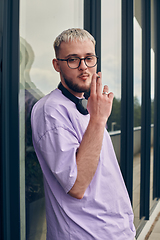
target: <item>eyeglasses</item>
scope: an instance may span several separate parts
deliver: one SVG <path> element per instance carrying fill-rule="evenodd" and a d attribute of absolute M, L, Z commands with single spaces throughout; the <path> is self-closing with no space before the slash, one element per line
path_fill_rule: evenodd
<path fill-rule="evenodd" d="M 98 60 L 98 56 L 93 55 L 89 55 L 91 56 L 88 56 L 84 58 L 74 57 L 70 57 L 66 59 L 63 59 L 57 58 L 57 60 L 62 61 L 67 61 L 68 67 L 72 69 L 80 68 L 79 67 L 81 64 L 81 62 L 83 59 L 87 67 L 91 68 L 97 65 Z"/>

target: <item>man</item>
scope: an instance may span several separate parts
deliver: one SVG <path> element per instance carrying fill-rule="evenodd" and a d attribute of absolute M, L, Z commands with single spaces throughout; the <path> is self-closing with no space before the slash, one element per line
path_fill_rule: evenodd
<path fill-rule="evenodd" d="M 61 82 L 59 87 L 43 98 L 33 107 L 32 118 L 33 144 L 43 172 L 46 204 L 47 234 L 47 240 L 129 240 L 133 240 L 135 235 L 135 229 L 133 223 L 133 214 L 131 205 L 112 145 L 109 135 L 105 127 L 112 108 L 113 93 L 108 93 L 108 86 L 105 85 L 102 92 L 102 73 L 96 74 L 97 64 L 97 57 L 95 51 L 95 40 L 87 31 L 80 29 L 68 29 L 60 34 L 54 42 L 54 46 L 56 57 L 53 61 L 53 65 L 56 71 L 59 72 Z M 90 96 L 87 105 L 87 111 L 82 104 L 82 98 L 84 101 L 84 92 L 90 91 Z"/>

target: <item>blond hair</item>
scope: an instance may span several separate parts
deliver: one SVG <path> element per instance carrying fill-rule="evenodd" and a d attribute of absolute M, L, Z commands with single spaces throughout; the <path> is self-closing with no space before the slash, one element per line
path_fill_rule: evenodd
<path fill-rule="evenodd" d="M 96 42 L 93 36 L 87 31 L 83 29 L 77 28 L 70 28 L 72 29 L 64 30 L 60 35 L 59 34 L 56 38 L 54 42 L 54 48 L 56 56 L 58 56 L 59 49 L 62 42 L 76 41 L 78 40 L 79 41 L 83 41 L 87 39 L 90 39 L 93 43 L 95 46 Z"/>

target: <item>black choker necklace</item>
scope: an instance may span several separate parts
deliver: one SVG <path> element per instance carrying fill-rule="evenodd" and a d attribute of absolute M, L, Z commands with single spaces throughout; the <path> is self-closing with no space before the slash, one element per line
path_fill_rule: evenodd
<path fill-rule="evenodd" d="M 72 94 L 63 86 L 61 82 L 60 82 L 58 86 L 58 90 L 59 89 L 61 90 L 63 95 L 67 97 L 69 99 L 76 104 L 77 109 L 81 114 L 86 115 L 88 114 L 87 105 L 87 99 L 83 98 L 85 99 L 79 99 Z"/>

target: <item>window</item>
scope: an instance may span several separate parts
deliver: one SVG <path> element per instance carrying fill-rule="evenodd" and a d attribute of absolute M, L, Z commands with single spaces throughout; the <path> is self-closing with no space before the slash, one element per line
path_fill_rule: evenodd
<path fill-rule="evenodd" d="M 83 28 L 83 1 L 79 0 L 71 0 L 65 1 L 61 0 L 57 1 L 50 0 L 38 2 L 40 1 L 31 1 L 21 0 L 20 3 L 21 8 L 20 9 L 20 85 L 19 101 L 20 107 L 20 153 L 21 205 L 21 236 L 23 240 L 25 237 L 30 240 L 35 239 L 45 239 L 46 230 L 45 211 L 44 193 L 43 186 L 43 179 L 41 170 L 32 145 L 30 117 L 32 107 L 36 101 L 57 87 L 60 80 L 58 73 L 52 68 L 52 60 L 54 57 L 53 42 L 56 36 L 64 30 L 68 28 L 77 27 Z M 26 205 L 26 212 L 25 209 L 25 203 Z"/>
<path fill-rule="evenodd" d="M 102 73 L 103 85 L 109 85 L 109 91 L 112 91 L 114 94 L 113 107 L 111 115 L 108 120 L 107 124 L 108 126 L 108 130 L 110 133 L 115 150 L 118 159 L 120 162 L 120 141 L 121 119 L 121 1 L 114 0 L 112 1 L 107 0 L 102 0 L 102 4 L 101 11 L 102 11 L 101 18 L 102 25 L 101 30 L 102 34 L 101 39 L 102 37 L 101 46 L 102 51 L 101 54 L 101 65 Z"/>
<path fill-rule="evenodd" d="M 120 129 L 120 108 L 118 104 L 120 102 L 121 96 L 121 1 L 113 0 L 115 1 L 108 1 L 102 0 L 102 12 L 101 17 L 102 27 L 101 32 L 102 30 L 102 43 L 101 50 L 102 48 L 101 57 L 101 62 L 103 78 L 103 85 L 106 84 L 109 86 L 109 90 L 113 92 L 115 97 L 111 119 L 109 121 L 108 125 L 109 131 L 121 130 Z"/>
<path fill-rule="evenodd" d="M 134 219 L 135 227 L 137 227 L 139 223 L 140 219 L 140 187 L 141 167 L 141 99 L 142 73 L 142 31 L 140 23 L 137 20 L 135 15 L 134 20 L 134 132 L 133 136 L 134 140 L 134 146 L 133 167 L 133 201 Z M 135 5 L 136 9 L 139 6 Z"/>

